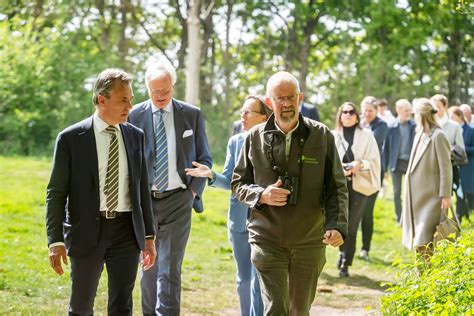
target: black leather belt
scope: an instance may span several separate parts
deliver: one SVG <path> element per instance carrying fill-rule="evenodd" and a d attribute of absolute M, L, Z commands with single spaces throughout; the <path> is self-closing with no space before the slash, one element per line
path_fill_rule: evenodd
<path fill-rule="evenodd" d="M 151 194 L 152 198 L 157 199 L 163 199 L 170 196 L 175 193 L 179 192 L 186 189 L 180 188 L 179 188 L 171 190 L 162 192 L 161 193 L 157 191 L 151 191 Z"/>
<path fill-rule="evenodd" d="M 108 211 L 100 211 L 101 218 L 102 217 L 103 217 L 107 219 L 114 219 L 118 218 L 127 214 L 129 214 L 132 212 L 126 212 Z"/>

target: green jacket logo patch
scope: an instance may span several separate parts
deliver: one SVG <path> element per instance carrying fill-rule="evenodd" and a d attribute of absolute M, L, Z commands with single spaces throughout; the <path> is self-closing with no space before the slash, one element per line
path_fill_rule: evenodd
<path fill-rule="evenodd" d="M 315 158 L 309 157 L 302 155 L 301 157 L 301 161 L 302 163 L 313 164 L 317 164 L 315 165 L 319 164 L 319 161 Z"/>

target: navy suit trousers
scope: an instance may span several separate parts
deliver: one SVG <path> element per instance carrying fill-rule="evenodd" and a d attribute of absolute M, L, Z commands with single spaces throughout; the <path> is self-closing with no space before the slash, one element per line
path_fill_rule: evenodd
<path fill-rule="evenodd" d="M 132 224 L 131 212 L 114 219 L 106 219 L 100 216 L 100 234 L 97 248 L 89 255 L 82 257 L 70 257 L 71 265 L 71 273 L 72 287 L 69 310 L 69 315 L 92 315 L 95 296 L 104 264 L 106 266 L 108 277 L 108 315 L 132 315 L 132 294 L 135 283 L 139 261 L 139 248 L 135 236 Z"/>

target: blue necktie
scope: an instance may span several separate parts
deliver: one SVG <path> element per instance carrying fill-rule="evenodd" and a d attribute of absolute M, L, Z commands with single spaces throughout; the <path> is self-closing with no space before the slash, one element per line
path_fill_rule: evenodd
<path fill-rule="evenodd" d="M 156 116 L 155 143 L 156 154 L 155 161 L 155 176 L 154 183 L 158 191 L 159 192 L 163 192 L 167 189 L 168 185 L 168 160 L 167 141 L 166 132 L 163 120 L 164 111 L 160 110 L 155 112 Z"/>

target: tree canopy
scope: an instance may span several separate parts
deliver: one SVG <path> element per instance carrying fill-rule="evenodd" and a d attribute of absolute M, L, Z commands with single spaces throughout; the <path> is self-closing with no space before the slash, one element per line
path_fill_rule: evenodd
<path fill-rule="evenodd" d="M 179 99 L 191 98 L 203 111 L 207 121 L 208 137 L 214 157 L 218 160 L 224 158 L 224 147 L 231 129 L 231 122 L 238 118 L 238 110 L 247 94 L 264 94 L 265 80 L 276 70 L 287 70 L 299 78 L 307 102 L 315 104 L 321 113 L 324 122 L 332 127 L 336 108 L 343 102 L 350 100 L 357 104 L 367 94 L 388 100 L 391 107 L 398 98 L 410 98 L 441 93 L 448 97 L 450 104 L 473 103 L 472 83 L 474 51 L 472 38 L 474 3 L 461 0 L 387 0 L 333 1 L 311 0 L 302 1 L 288 0 L 265 1 L 171 0 L 85 0 L 81 1 L 15 0 L 0 4 L 0 91 L 3 97 L 0 101 L 0 153 L 28 155 L 50 153 L 57 132 L 94 111 L 91 100 L 92 83 L 96 74 L 107 67 L 120 67 L 134 75 L 135 102 L 147 99 L 143 75 L 148 62 L 159 56 L 167 57 L 179 71 L 174 96 Z"/>

